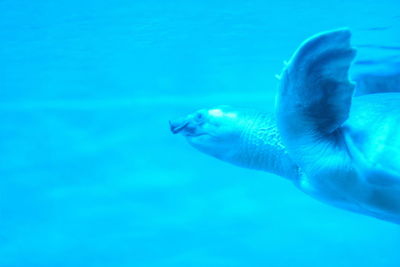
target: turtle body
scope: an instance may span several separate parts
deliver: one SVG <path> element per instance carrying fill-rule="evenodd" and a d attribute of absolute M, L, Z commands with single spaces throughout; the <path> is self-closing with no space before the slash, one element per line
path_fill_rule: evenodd
<path fill-rule="evenodd" d="M 354 59 L 356 52 L 350 45 L 350 32 L 347 28 L 319 34 L 305 41 L 294 54 L 282 73 L 275 114 L 267 114 L 257 111 L 231 108 L 226 106 L 201 110 L 188 116 L 184 119 L 171 122 L 171 130 L 175 133 L 183 133 L 191 144 L 201 151 L 223 160 L 244 167 L 264 170 L 290 179 L 303 191 L 312 196 L 329 204 L 352 211 L 400 224 L 400 93 L 380 93 L 354 97 L 354 85 L 348 78 L 349 68 Z"/>

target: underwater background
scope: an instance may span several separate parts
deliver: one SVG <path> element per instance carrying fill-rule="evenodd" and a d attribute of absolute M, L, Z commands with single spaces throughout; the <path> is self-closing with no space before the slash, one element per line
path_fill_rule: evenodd
<path fill-rule="evenodd" d="M 167 121 L 204 107 L 223 104 L 272 110 L 278 81 L 275 76 L 303 40 L 316 33 L 345 26 L 353 30 L 353 44 L 359 48 L 357 60 L 351 69 L 353 79 L 368 74 L 390 76 L 400 73 L 400 0 L 362 0 L 346 1 L 326 0 L 236 1 L 219 0 L 48 1 L 0 0 L 0 267 L 125 266 L 145 267 L 162 266 L 274 267 L 349 266 L 400 267 L 400 230 L 397 225 L 334 208 L 319 202 L 302 193 L 286 180 L 271 174 L 238 168 L 199 153 L 181 138 L 170 133 Z"/>

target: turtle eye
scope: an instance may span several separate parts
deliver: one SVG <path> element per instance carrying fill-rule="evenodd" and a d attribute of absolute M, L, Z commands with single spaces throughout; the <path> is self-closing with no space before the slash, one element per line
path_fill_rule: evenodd
<path fill-rule="evenodd" d="M 204 121 L 205 117 L 203 113 L 197 113 L 195 117 L 195 120 L 199 122 L 200 122 Z"/>

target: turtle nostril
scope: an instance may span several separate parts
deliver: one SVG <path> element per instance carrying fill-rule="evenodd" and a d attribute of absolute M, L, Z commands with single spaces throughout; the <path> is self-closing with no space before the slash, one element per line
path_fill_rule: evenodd
<path fill-rule="evenodd" d="M 171 132 L 174 134 L 176 134 L 183 130 L 188 124 L 190 122 L 186 121 L 169 121 L 170 127 Z"/>

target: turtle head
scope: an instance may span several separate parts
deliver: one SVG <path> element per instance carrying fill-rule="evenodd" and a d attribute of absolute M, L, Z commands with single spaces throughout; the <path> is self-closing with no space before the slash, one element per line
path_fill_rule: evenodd
<path fill-rule="evenodd" d="M 181 119 L 170 121 L 170 129 L 175 134 L 181 134 L 185 136 L 190 144 L 199 150 L 205 153 L 223 160 L 230 160 L 239 150 L 241 136 L 244 129 L 244 118 L 242 110 L 233 108 L 229 106 L 218 106 L 218 107 L 207 109 L 201 109 Z"/>
<path fill-rule="evenodd" d="M 250 109 L 236 108 L 228 106 L 219 106 L 214 108 L 199 110 L 180 119 L 170 121 L 170 128 L 173 133 L 185 136 L 189 143 L 198 150 L 219 159 L 242 167 L 267 171 L 291 179 L 297 177 L 298 173 L 298 167 L 292 162 L 280 140 L 280 136 L 275 121 L 274 114 L 262 112 Z"/>

